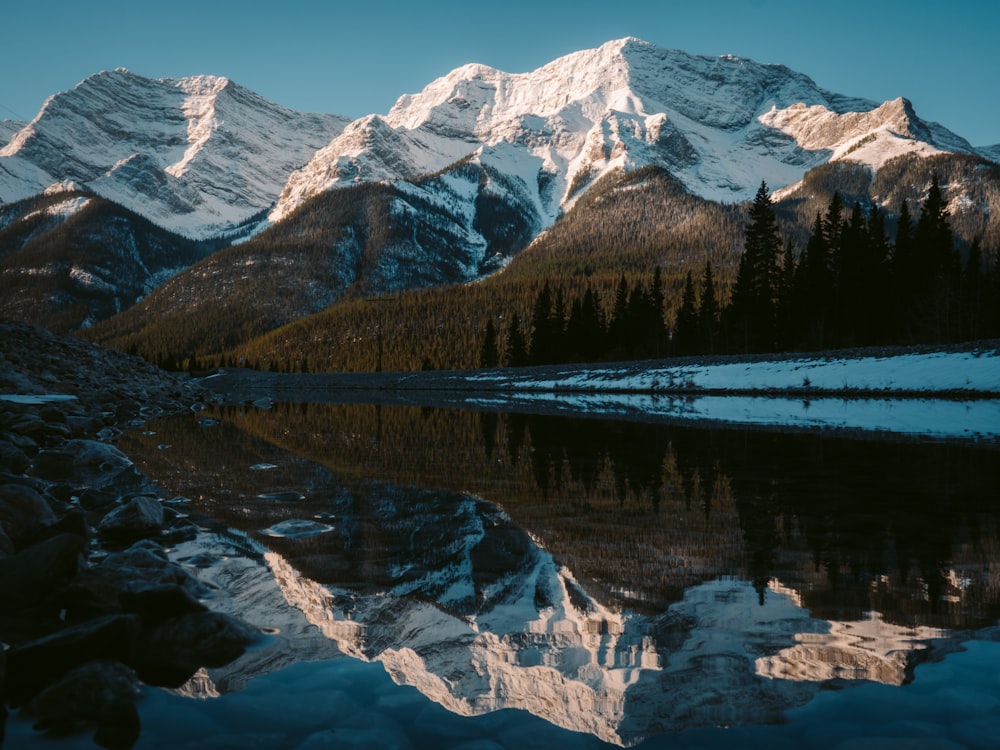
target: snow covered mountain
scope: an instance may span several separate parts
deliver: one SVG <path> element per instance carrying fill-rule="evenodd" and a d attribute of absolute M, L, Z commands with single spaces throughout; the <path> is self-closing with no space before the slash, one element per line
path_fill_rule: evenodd
<path fill-rule="evenodd" d="M 342 130 L 348 119 L 333 115 L 299 113 L 271 102 L 225 78 L 202 76 L 179 79 L 150 79 L 119 69 L 90 76 L 71 90 L 51 96 L 34 119 L 11 135 L 7 131 L 20 123 L 4 124 L 0 135 L 0 202 L 7 203 L 36 195 L 55 183 L 68 181 L 121 204 L 164 227 L 195 239 L 218 235 L 270 208 L 292 170 L 307 162 L 314 152 Z"/>
<path fill-rule="evenodd" d="M 733 57 L 704 58 L 627 37 L 565 56 L 531 72 L 512 74 L 474 63 L 457 69 L 414 94 L 403 95 L 386 115 L 372 114 L 351 122 L 339 116 L 298 113 L 272 103 L 224 78 L 147 79 L 122 69 L 93 75 L 71 90 L 51 97 L 31 123 L 0 122 L 0 204 L 11 204 L 59 188 L 100 195 L 187 239 L 211 240 L 219 247 L 273 225 L 239 252 L 218 258 L 214 266 L 177 276 L 170 295 L 149 308 L 186 314 L 193 300 L 214 300 L 243 282 L 248 267 L 264 257 L 275 274 L 254 303 L 274 311 L 258 316 L 265 330 L 318 311 L 349 293 L 367 295 L 476 280 L 497 270 L 575 207 L 602 178 L 619 171 L 653 169 L 698 201 L 729 203 L 750 198 L 764 179 L 774 192 L 797 200 L 807 223 L 829 196 L 812 188 L 809 175 L 838 166 L 867 174 L 852 199 L 875 202 L 895 213 L 904 197 L 914 206 L 929 180 L 910 167 L 950 159 L 960 166 L 937 165 L 949 199 L 962 209 L 956 232 L 965 242 L 979 236 L 989 248 L 999 235 L 995 168 L 979 169 L 984 160 L 998 160 L 998 147 L 978 149 L 938 124 L 923 122 L 904 98 L 880 104 L 823 90 L 803 73 Z M 168 276 L 158 272 L 129 280 L 129 293 L 111 295 L 122 309 Z M 48 268 L 42 245 L 36 242 L 17 270 Z M 823 190 L 843 190 L 835 175 L 826 174 Z M 888 167 L 895 172 L 876 187 L 871 181 Z M 677 254 L 658 261 L 665 266 L 681 267 Z M 218 328 L 218 315 L 205 317 L 204 327 Z M 97 266 L 85 271 L 114 284 Z M 74 257 L 59 259 L 66 269 L 79 265 Z M 53 298 L 50 313 L 60 315 L 62 302 Z M 733 265 L 729 256 L 717 259 L 720 269 Z M 22 213 L 10 206 L 9 222 Z"/>
<path fill-rule="evenodd" d="M 904 98 L 880 104 L 824 91 L 807 77 L 779 65 L 766 65 L 734 57 L 708 58 L 665 49 L 631 37 L 565 56 L 528 74 L 510 74 L 481 65 L 466 65 L 431 83 L 419 94 L 402 96 L 386 116 L 373 115 L 353 122 L 289 180 L 269 218 L 278 222 L 314 194 L 334 187 L 369 180 L 406 180 L 445 169 L 452 163 L 469 156 L 520 182 L 531 193 L 536 220 L 545 227 L 572 204 L 583 188 L 611 170 L 652 165 L 666 168 L 694 194 L 720 202 L 749 199 L 763 178 L 774 189 L 794 184 L 811 168 L 832 160 L 851 159 L 876 169 L 888 159 L 905 153 L 928 155 L 944 152 L 977 153 L 967 141 L 938 125 L 921 121 Z"/>

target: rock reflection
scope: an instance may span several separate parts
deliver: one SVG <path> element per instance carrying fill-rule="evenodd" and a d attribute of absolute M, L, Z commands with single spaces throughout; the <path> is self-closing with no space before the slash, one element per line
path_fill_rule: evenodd
<path fill-rule="evenodd" d="M 397 683 L 413 686 L 458 715 L 477 715 L 509 707 L 528 711 L 564 728 L 622 745 L 690 727 L 777 722 L 831 681 L 905 684 L 918 663 L 951 651 L 971 630 L 992 625 L 998 612 L 997 519 L 987 499 L 998 484 L 995 453 L 897 444 L 881 444 L 541 418 L 350 407 L 275 407 L 267 412 L 222 410 L 217 428 L 207 432 L 189 420 L 157 422 L 157 439 L 170 439 L 173 451 L 157 451 L 148 437 L 131 435 L 127 449 L 147 473 L 192 500 L 192 512 L 221 520 L 266 567 L 282 598 L 332 645 L 325 651 L 255 583 L 247 585 L 240 616 L 281 631 L 283 654 L 251 653 L 232 671 L 190 690 L 227 689 L 290 661 L 338 653 L 381 663 Z M 296 534 L 304 519 L 327 519 L 323 534 Z"/>

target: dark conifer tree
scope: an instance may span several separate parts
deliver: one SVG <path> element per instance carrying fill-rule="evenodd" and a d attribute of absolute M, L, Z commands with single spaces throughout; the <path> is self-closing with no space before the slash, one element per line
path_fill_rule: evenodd
<path fill-rule="evenodd" d="M 498 366 L 500 361 L 499 352 L 497 341 L 497 332 L 492 317 L 487 322 L 480 354 L 480 366 L 486 368 L 492 368 Z"/>
<path fill-rule="evenodd" d="M 842 227 L 838 247 L 836 293 L 836 324 L 837 336 L 833 343 L 842 346 L 851 346 L 868 342 L 866 302 L 869 292 L 869 271 L 866 267 L 866 260 L 869 254 L 867 243 L 868 234 L 860 204 L 856 201 L 849 219 Z"/>
<path fill-rule="evenodd" d="M 654 275 L 649 289 L 648 296 L 650 306 L 652 331 L 651 335 L 652 343 L 651 356 L 659 357 L 666 354 L 668 342 L 666 325 L 664 320 L 665 294 L 661 268 L 657 266 L 654 271 Z"/>
<path fill-rule="evenodd" d="M 775 345 L 775 306 L 778 278 L 780 272 L 778 262 L 781 246 L 775 213 L 766 185 L 763 181 L 749 209 L 749 222 L 745 235 L 745 251 L 741 257 L 729 311 L 730 329 L 735 348 L 741 351 L 772 351 Z"/>
<path fill-rule="evenodd" d="M 607 329 L 607 347 L 612 357 L 628 357 L 628 307 L 629 295 L 628 284 L 623 273 L 617 287 L 610 318 Z"/>
<path fill-rule="evenodd" d="M 686 277 L 681 306 L 677 314 L 674 342 L 675 346 L 674 350 L 676 355 L 685 356 L 699 353 L 699 331 L 698 308 L 695 289 L 692 275 L 689 270 Z"/>
<path fill-rule="evenodd" d="M 589 286 L 585 293 L 581 304 L 579 337 L 580 351 L 585 361 L 595 361 L 606 355 L 607 345 L 607 334 L 604 316 L 599 297 Z"/>
<path fill-rule="evenodd" d="M 776 308 L 776 335 L 779 346 L 782 350 L 789 350 L 796 346 L 800 337 L 798 322 L 798 296 L 796 286 L 796 276 L 797 266 L 794 249 L 791 240 L 787 240 L 782 256 L 781 267 L 778 284 Z"/>
<path fill-rule="evenodd" d="M 717 296 L 711 262 L 707 260 L 701 284 L 701 298 L 698 313 L 699 335 L 699 349 L 701 353 L 713 354 L 717 351 L 719 334 L 719 304 Z"/>
<path fill-rule="evenodd" d="M 892 313 L 892 278 L 890 264 L 891 247 L 887 239 L 884 214 L 877 205 L 873 205 L 866 224 L 867 234 L 866 243 L 868 252 L 864 265 L 867 288 L 865 311 L 866 319 L 869 336 L 866 343 L 879 344 L 888 342 Z"/>
<path fill-rule="evenodd" d="M 802 313 L 804 321 L 803 342 L 807 348 L 821 349 L 827 346 L 829 341 L 829 322 L 833 312 L 833 294 L 834 284 L 831 254 L 823 219 L 817 213 L 813 231 L 800 262 L 797 287 L 799 291 L 798 295 L 803 303 Z"/>
<path fill-rule="evenodd" d="M 985 310 L 984 304 L 987 296 L 986 281 L 982 271 L 982 253 L 980 241 L 977 237 L 970 248 L 962 278 L 961 294 L 962 326 L 961 336 L 965 340 L 974 340 L 983 336 L 983 321 Z"/>
<path fill-rule="evenodd" d="M 901 206 L 897 226 L 896 238 L 891 256 L 892 291 L 894 324 L 892 336 L 899 343 L 911 343 L 915 337 L 915 327 L 912 320 L 913 308 L 915 307 L 917 278 L 912 220 L 908 202 L 904 200 Z"/>
<path fill-rule="evenodd" d="M 955 339 L 954 324 L 960 268 L 959 256 L 955 248 L 946 202 L 935 174 L 920 213 L 914 235 L 914 253 L 917 265 L 915 291 L 920 303 L 910 312 L 917 316 L 919 341 L 936 343 Z"/>
<path fill-rule="evenodd" d="M 556 362 L 567 362 L 568 352 L 566 342 L 567 311 L 563 291 L 560 287 L 556 292 L 552 315 L 550 319 L 550 332 L 553 339 L 553 351 L 551 361 Z"/>
<path fill-rule="evenodd" d="M 552 315 L 552 296 L 549 283 L 546 281 L 535 302 L 531 325 L 531 335 L 529 353 L 529 363 L 534 364 L 545 364 L 553 362 L 556 343 L 556 335 L 553 324 Z"/>
<path fill-rule="evenodd" d="M 524 333 L 521 328 L 520 320 L 518 314 L 513 312 L 507 329 L 505 362 L 508 366 L 515 367 L 524 366 L 528 364 L 528 356 L 527 345 Z"/>

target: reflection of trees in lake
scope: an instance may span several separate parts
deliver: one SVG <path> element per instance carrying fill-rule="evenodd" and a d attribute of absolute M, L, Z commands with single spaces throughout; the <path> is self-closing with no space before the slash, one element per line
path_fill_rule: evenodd
<path fill-rule="evenodd" d="M 321 405 L 279 405 L 269 411 L 230 409 L 218 412 L 224 424 L 241 428 L 226 435 L 252 435 L 317 462 L 345 481 L 377 479 L 395 484 L 470 492 L 497 503 L 600 596 L 632 606 L 659 606 L 678 597 L 685 587 L 727 574 L 752 580 L 760 593 L 774 577 L 800 592 L 806 605 L 828 619 L 849 619 L 873 609 L 900 623 L 950 625 L 996 619 L 1000 579 L 994 568 L 1000 556 L 994 495 L 1000 484 L 1000 466 L 994 451 L 952 446 L 850 440 L 820 436 L 731 431 L 594 420 L 432 409 L 325 404 Z M 180 445 L 186 438 L 179 434 L 152 439 Z M 377 545 L 377 529 L 369 529 L 365 541 Z M 243 481 L 235 476 L 221 483 Z"/>

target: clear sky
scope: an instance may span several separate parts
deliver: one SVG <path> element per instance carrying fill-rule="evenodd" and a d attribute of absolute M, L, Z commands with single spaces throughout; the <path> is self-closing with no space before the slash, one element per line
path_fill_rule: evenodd
<path fill-rule="evenodd" d="M 91 73 L 121 66 L 151 78 L 210 74 L 226 76 L 272 100 L 297 109 L 357 116 L 386 112 L 401 94 L 417 92 L 432 80 L 467 62 L 479 62 L 510 72 L 525 72 L 570 52 L 633 35 L 658 45 L 706 55 L 733 54 L 768 63 L 780 63 L 806 74 L 826 89 L 879 102 L 901 96 L 911 99 L 920 117 L 941 123 L 976 145 L 1000 144 L 1000 2 L 866 0 L 815 3 L 810 0 L 690 0 L 686 2 L 626 0 L 547 2 L 543 0 L 410 0 L 294 0 L 272 1 L 176 0 L 148 3 L 137 0 L 11 0 L 0 5 L 0 118 L 31 120 L 49 95 L 70 88 Z"/>

